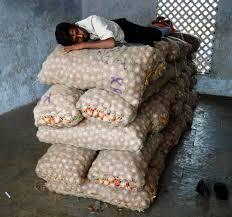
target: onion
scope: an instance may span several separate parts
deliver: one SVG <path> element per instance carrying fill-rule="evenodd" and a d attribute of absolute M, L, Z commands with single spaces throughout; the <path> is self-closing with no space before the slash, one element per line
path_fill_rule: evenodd
<path fill-rule="evenodd" d="M 93 110 L 89 108 L 87 110 L 87 115 L 91 117 L 92 117 L 93 113 Z"/>
<path fill-rule="evenodd" d="M 93 112 L 93 116 L 94 118 L 98 117 L 98 113 L 99 114 L 97 110 L 95 109 Z"/>
<path fill-rule="evenodd" d="M 100 111 L 99 114 L 99 116 L 102 120 L 104 118 L 105 114 L 104 113 Z"/>
<path fill-rule="evenodd" d="M 115 121 L 116 119 L 115 115 L 111 114 L 109 116 L 109 120 L 111 121 Z"/>
<path fill-rule="evenodd" d="M 108 122 L 109 120 L 108 116 L 106 114 L 103 118 L 103 122 L 104 121 Z"/>

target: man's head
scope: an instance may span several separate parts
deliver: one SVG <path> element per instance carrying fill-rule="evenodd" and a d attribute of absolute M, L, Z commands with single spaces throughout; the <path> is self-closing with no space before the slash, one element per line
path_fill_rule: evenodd
<path fill-rule="evenodd" d="M 55 36 L 56 36 L 57 43 L 64 45 L 62 46 L 67 46 L 89 40 L 89 33 L 83 28 L 79 27 L 74 24 L 68 23 L 61 23 L 56 26 Z"/>

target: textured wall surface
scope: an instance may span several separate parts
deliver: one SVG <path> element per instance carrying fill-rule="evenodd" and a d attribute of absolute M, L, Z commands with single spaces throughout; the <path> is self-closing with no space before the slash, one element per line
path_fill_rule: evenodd
<path fill-rule="evenodd" d="M 36 99 L 45 91 L 46 87 L 38 83 L 32 83 L 34 82 L 43 61 L 56 44 L 54 36 L 54 31 L 56 24 L 62 21 L 72 21 L 72 19 L 80 19 L 81 15 L 81 0 L 71 0 L 67 1 L 61 0 L 1 0 L 0 3 L 0 57 L 0 95 L 1 99 L 0 108 L 0 114 L 22 105 L 32 102 Z"/>
<path fill-rule="evenodd" d="M 232 17 L 232 1 L 230 0 L 220 0 L 219 2 L 219 6 L 217 14 L 216 31 L 214 46 L 214 51 L 212 65 L 212 75 L 216 77 L 220 77 L 222 79 L 232 79 L 232 72 L 231 74 L 232 68 L 232 21 L 231 23 Z"/>
<path fill-rule="evenodd" d="M 82 3 L 82 14 L 84 18 L 90 15 L 97 15 L 102 16 L 109 19 L 114 19 L 122 17 L 129 18 L 127 19 L 131 21 L 141 25 L 145 25 L 149 24 L 154 17 L 155 15 L 155 0 L 146 0 L 142 1 L 136 0 L 83 0 Z"/>
<path fill-rule="evenodd" d="M 216 95 L 228 96 L 232 96 L 232 51 L 231 47 L 232 43 L 232 0 L 220 0 L 218 6 L 215 37 L 213 53 L 212 60 L 212 70 L 210 75 L 204 76 L 199 76 L 198 81 L 196 88 L 198 92 L 207 94 Z"/>

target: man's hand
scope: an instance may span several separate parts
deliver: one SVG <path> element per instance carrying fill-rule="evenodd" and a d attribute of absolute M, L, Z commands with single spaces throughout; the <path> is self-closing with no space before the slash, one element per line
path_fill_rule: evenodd
<path fill-rule="evenodd" d="M 84 48 L 83 43 L 77 43 L 79 44 L 75 44 L 70 46 L 66 46 L 64 47 L 64 51 L 67 53 L 74 50 L 80 50 Z"/>
<path fill-rule="evenodd" d="M 95 41 L 87 42 L 81 42 L 70 46 L 66 46 L 64 47 L 64 51 L 67 53 L 74 50 L 89 49 L 103 49 L 112 48 L 116 46 L 116 43 L 114 38 L 110 38 L 108 39 Z"/>

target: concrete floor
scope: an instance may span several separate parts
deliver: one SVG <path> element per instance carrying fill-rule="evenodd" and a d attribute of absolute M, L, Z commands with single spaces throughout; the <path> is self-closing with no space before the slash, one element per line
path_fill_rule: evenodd
<path fill-rule="evenodd" d="M 102 217 L 118 217 L 122 216 L 133 217 L 149 217 L 153 216 L 160 217 L 227 217 L 232 216 L 232 201 L 230 197 L 228 201 L 217 200 L 213 192 L 209 199 L 203 198 L 195 192 L 195 188 L 198 182 L 201 178 L 207 178 L 212 185 L 216 181 L 223 182 L 228 186 L 231 198 L 232 186 L 232 147 L 231 143 L 232 137 L 232 98 L 202 96 L 196 110 L 191 131 L 186 132 L 182 138 L 179 146 L 172 151 L 168 158 L 167 167 L 161 179 L 159 196 L 153 205 L 149 209 L 142 213 L 134 212 L 124 209 L 119 209 L 113 206 L 90 199 L 78 198 L 71 196 L 64 196 L 48 192 L 41 192 L 38 187 L 40 183 L 34 172 L 35 167 L 38 160 L 46 151 L 49 145 L 38 142 L 35 136 L 36 130 L 33 124 L 32 110 L 34 105 L 30 105 L 0 116 L 0 217 L 32 217 L 36 216 L 43 217 L 91 217 L 95 216 Z M 7 197 L 4 192 L 8 192 L 12 198 Z"/>

